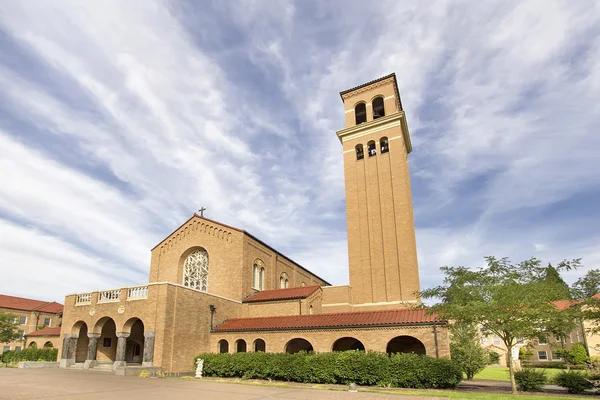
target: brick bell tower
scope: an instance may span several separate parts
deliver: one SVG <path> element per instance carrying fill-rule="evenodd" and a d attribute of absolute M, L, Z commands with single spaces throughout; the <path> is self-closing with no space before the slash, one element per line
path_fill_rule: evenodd
<path fill-rule="evenodd" d="M 344 104 L 346 128 L 338 131 L 337 135 L 343 146 L 350 281 L 354 311 L 406 307 L 420 303 L 414 293 L 420 290 L 416 244 L 408 162 L 408 155 L 412 150 L 409 132 L 399 93 L 395 73 L 339 93 Z"/>

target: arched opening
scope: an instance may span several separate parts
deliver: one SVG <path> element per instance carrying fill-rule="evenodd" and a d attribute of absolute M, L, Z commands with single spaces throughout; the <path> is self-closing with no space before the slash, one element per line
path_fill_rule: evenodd
<path fill-rule="evenodd" d="M 259 289 L 259 268 L 257 264 L 254 264 L 253 269 L 253 279 L 252 288 L 257 289 Z"/>
<path fill-rule="evenodd" d="M 264 290 L 264 280 L 265 270 L 262 266 L 260 269 L 259 276 L 259 288 L 260 290 Z"/>
<path fill-rule="evenodd" d="M 196 248 L 187 255 L 183 263 L 183 285 L 198 290 L 207 292 L 209 265 L 209 257 L 207 251 L 202 248 Z"/>
<path fill-rule="evenodd" d="M 264 340 L 262 339 L 256 339 L 254 342 L 254 351 L 257 352 L 266 352 L 266 344 Z"/>
<path fill-rule="evenodd" d="M 367 145 L 368 153 L 369 157 L 375 156 L 376 154 L 376 145 L 375 141 L 369 141 Z"/>
<path fill-rule="evenodd" d="M 75 363 L 82 363 L 86 361 L 87 357 L 88 348 L 89 342 L 88 333 L 88 329 L 87 325 L 82 320 L 73 325 L 72 334 L 78 335 L 77 337 L 75 353 Z"/>
<path fill-rule="evenodd" d="M 229 351 L 229 344 L 227 340 L 223 339 L 218 342 L 218 349 L 219 353 L 228 353 Z"/>
<path fill-rule="evenodd" d="M 389 152 L 389 147 L 388 138 L 386 137 L 382 137 L 380 140 L 380 148 L 381 154 Z"/>
<path fill-rule="evenodd" d="M 399 336 L 390 340 L 387 345 L 386 352 L 391 355 L 397 353 L 412 353 L 420 355 L 426 355 L 426 350 L 424 344 L 419 340 L 411 336 Z"/>
<path fill-rule="evenodd" d="M 100 331 L 100 336 L 98 339 L 97 345 L 96 360 L 99 362 L 106 361 L 110 361 L 114 362 L 116 359 L 117 341 L 116 332 L 116 326 L 114 320 L 108 317 L 104 317 L 97 322 L 94 328 L 95 333 L 96 332 Z"/>
<path fill-rule="evenodd" d="M 138 318 L 132 318 L 126 322 L 124 326 L 124 332 L 130 331 L 130 335 L 126 340 L 125 361 L 128 363 L 142 363 L 143 359 L 144 343 L 144 323 Z"/>
<path fill-rule="evenodd" d="M 360 103 L 355 106 L 355 121 L 356 125 L 366 122 L 367 118 L 366 117 L 366 104 L 364 103 Z"/>
<path fill-rule="evenodd" d="M 37 344 L 36 342 L 32 342 L 27 346 L 30 348 L 37 348 Z"/>
<path fill-rule="evenodd" d="M 361 160 L 364 159 L 364 154 L 363 145 L 361 144 L 357 144 L 355 148 L 356 152 L 356 156 L 357 160 Z"/>
<path fill-rule="evenodd" d="M 305 282 L 301 282 L 300 285 L 302 287 L 306 287 L 306 283 Z"/>
<path fill-rule="evenodd" d="M 313 305 L 310 305 L 309 308 L 309 314 L 311 314 L 312 316 L 313 312 Z"/>
<path fill-rule="evenodd" d="M 44 348 L 52 348 L 54 347 L 52 343 L 52 342 L 49 341 L 44 344 Z"/>
<path fill-rule="evenodd" d="M 285 348 L 285 352 L 288 353 L 294 354 L 302 351 L 311 352 L 313 351 L 313 347 L 311 343 L 304 339 L 300 338 L 296 338 L 291 340 L 286 344 Z"/>
<path fill-rule="evenodd" d="M 247 351 L 247 345 L 245 341 L 246 340 L 240 339 L 236 341 L 236 352 L 239 353 L 243 353 Z"/>
<path fill-rule="evenodd" d="M 332 351 L 336 352 L 340 352 L 352 350 L 358 350 L 365 351 L 365 347 L 361 341 L 355 338 L 351 337 L 344 337 L 335 341 L 332 347 Z"/>
<path fill-rule="evenodd" d="M 372 104 L 373 110 L 373 119 L 376 119 L 385 116 L 384 101 L 383 97 L 378 97 L 373 100 Z"/>
<path fill-rule="evenodd" d="M 280 288 L 288 288 L 289 282 L 288 276 L 285 272 L 281 274 L 280 279 Z"/>

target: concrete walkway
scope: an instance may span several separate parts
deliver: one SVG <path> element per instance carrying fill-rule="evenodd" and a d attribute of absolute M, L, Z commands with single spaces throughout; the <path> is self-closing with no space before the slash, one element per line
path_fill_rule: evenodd
<path fill-rule="evenodd" d="M 316 390 L 297 388 L 283 388 L 219 383 L 196 380 L 192 381 L 173 379 L 159 379 L 118 376 L 106 373 L 77 370 L 53 369 L 24 369 L 0 368 L 0 400 L 17 399 L 42 399 L 46 400 L 65 399 L 98 400 L 118 399 L 137 400 L 172 399 L 183 400 L 190 399 L 199 400 L 258 400 L 262 399 L 299 400 L 303 399 L 320 400 L 441 400 L 441 397 L 418 396 L 409 396 L 369 393 L 350 393 L 346 391 Z"/>

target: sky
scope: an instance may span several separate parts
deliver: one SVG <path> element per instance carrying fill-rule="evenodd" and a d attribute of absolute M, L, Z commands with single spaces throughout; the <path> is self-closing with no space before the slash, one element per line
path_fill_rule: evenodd
<path fill-rule="evenodd" d="M 441 265 L 483 266 L 485 256 L 510 257 L 515 263 L 533 256 L 552 263 L 582 257 L 584 268 L 564 276 L 569 283 L 600 263 L 600 1 L 398 1 L 163 1 L 135 0 L 24 2 L 0 1 L 0 293 L 60 302 L 66 294 L 147 283 L 151 249 L 204 205 L 205 216 L 248 231 L 333 284 L 348 284 L 348 277 L 342 149 L 335 132 L 344 128 L 344 114 L 339 92 L 395 71 L 414 149 L 409 158 L 422 289 L 442 283 Z"/>

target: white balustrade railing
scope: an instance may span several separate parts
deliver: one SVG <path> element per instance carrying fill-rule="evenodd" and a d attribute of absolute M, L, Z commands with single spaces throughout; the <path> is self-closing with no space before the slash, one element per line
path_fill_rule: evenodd
<path fill-rule="evenodd" d="M 140 286 L 136 287 L 128 288 L 128 292 L 127 293 L 128 299 L 143 299 L 148 297 L 148 286 Z"/>
<path fill-rule="evenodd" d="M 116 302 L 120 301 L 120 289 L 116 289 L 114 290 L 108 290 L 99 292 L 98 301 L 98 303 L 111 302 Z"/>
<path fill-rule="evenodd" d="M 82 294 L 78 294 L 76 297 L 76 301 L 75 304 L 78 305 L 92 304 L 91 303 L 92 297 L 92 293 L 86 293 Z"/>

